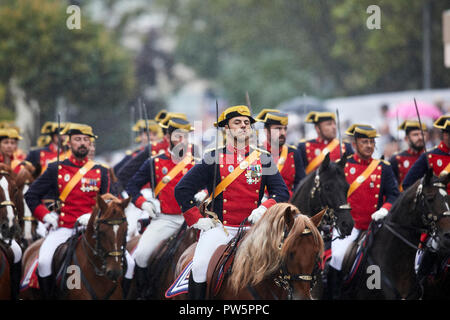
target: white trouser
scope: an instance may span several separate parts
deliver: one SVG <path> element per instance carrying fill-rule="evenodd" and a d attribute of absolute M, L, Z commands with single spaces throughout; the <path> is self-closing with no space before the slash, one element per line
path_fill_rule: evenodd
<path fill-rule="evenodd" d="M 350 235 L 342 239 L 337 238 L 332 242 L 331 246 L 331 250 L 332 256 L 330 262 L 330 266 L 337 270 L 341 270 L 344 257 L 348 247 L 358 236 L 360 234 L 361 230 L 353 228 Z M 335 227 L 333 230 L 333 239 L 339 235 Z"/>
<path fill-rule="evenodd" d="M 74 233 L 75 229 L 61 227 L 56 230 L 50 232 L 44 240 L 41 246 L 39 251 L 38 264 L 38 275 L 41 277 L 46 277 L 51 275 L 52 271 L 51 269 L 53 256 L 58 246 L 63 243 L 67 241 Z M 128 268 L 124 278 L 132 279 L 133 275 L 134 267 L 134 261 L 128 251 L 125 251 L 125 256 L 127 260 Z"/>
<path fill-rule="evenodd" d="M 185 221 L 183 215 L 171 215 L 162 213 L 155 218 L 153 218 L 142 235 L 134 252 L 133 257 L 139 267 L 143 268 L 147 267 L 149 258 L 153 252 L 162 241 L 167 239 L 171 236 L 176 233 Z"/>
<path fill-rule="evenodd" d="M 22 250 L 18 243 L 14 240 L 12 240 L 10 246 L 11 249 L 14 255 L 14 263 L 18 263 L 21 260 L 22 256 Z"/>
<path fill-rule="evenodd" d="M 235 227 L 224 227 L 228 230 L 228 235 L 225 233 L 223 225 L 219 224 L 216 227 L 201 233 L 194 254 L 192 268 L 192 272 L 193 280 L 198 283 L 206 282 L 207 272 L 208 266 L 211 258 L 217 248 L 221 245 L 227 244 L 238 232 L 239 228 Z"/>
<path fill-rule="evenodd" d="M 137 222 L 140 217 L 142 213 L 142 210 L 138 209 L 134 204 L 130 202 L 128 206 L 125 210 L 128 225 L 127 234 L 127 241 L 128 241 L 133 237 L 139 234 L 137 228 Z"/>

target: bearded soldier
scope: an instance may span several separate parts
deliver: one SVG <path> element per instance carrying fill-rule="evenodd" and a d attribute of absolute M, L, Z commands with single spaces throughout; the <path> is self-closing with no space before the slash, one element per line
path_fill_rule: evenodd
<path fill-rule="evenodd" d="M 393 155 L 390 160 L 391 165 L 394 173 L 397 179 L 399 186 L 401 186 L 406 175 L 413 165 L 424 151 L 425 144 L 420 126 L 419 121 L 410 120 L 406 120 L 400 125 L 398 129 L 405 131 L 405 140 L 408 144 L 408 149 Z M 426 130 L 426 126 L 422 123 L 422 130 L 425 131 Z"/>
<path fill-rule="evenodd" d="M 286 145 L 286 138 L 288 122 L 288 115 L 275 109 L 264 109 L 256 116 L 255 120 L 263 123 L 267 138 L 264 146 L 271 154 L 274 161 L 277 165 L 279 171 L 289 190 L 290 197 L 291 197 L 298 184 L 305 176 L 305 172 L 302 160 L 296 146 Z M 278 152 L 274 154 L 273 150 Z M 273 143 L 277 144 L 272 147 Z"/>
<path fill-rule="evenodd" d="M 74 234 L 74 225 L 78 221 L 80 225 L 87 226 L 93 207 L 95 206 L 97 194 L 109 193 L 110 181 L 107 168 L 89 159 L 88 155 L 92 138 L 98 138 L 93 133 L 92 129 L 89 125 L 71 123 L 62 133 L 66 134 L 70 137 L 68 142 L 72 155 L 59 163 L 51 162 L 45 172 L 32 184 L 25 197 L 28 206 L 38 220 L 51 226 L 52 230 L 45 239 L 40 248 L 38 264 L 38 275 L 39 285 L 45 299 L 54 299 L 54 290 L 55 282 L 52 272 L 52 261 L 54 253 L 58 246 L 63 243 Z M 54 193 L 61 202 L 60 214 L 48 209 L 41 201 L 43 197 L 50 193 Z M 134 261 L 129 254 L 125 252 L 128 267 L 123 285 L 125 292 L 129 287 L 133 275 Z"/>
<path fill-rule="evenodd" d="M 202 162 L 195 165 L 180 181 L 175 188 L 175 197 L 182 210 L 185 219 L 188 225 L 201 231 L 194 255 L 191 274 L 189 282 L 189 299 L 204 299 L 206 288 L 206 274 L 209 261 L 212 255 L 218 246 L 228 243 L 236 233 L 240 224 L 246 219 L 251 223 L 255 223 L 271 206 L 278 202 L 286 202 L 289 198 L 289 192 L 273 160 L 268 152 L 250 145 L 250 138 L 253 130 L 251 125 L 255 122 L 247 106 L 234 106 L 226 109 L 221 115 L 215 125 L 224 128 L 227 136 L 226 145 L 215 150 L 206 152 Z M 195 195 L 204 188 L 208 188 L 208 192 L 214 199 L 214 206 L 209 213 L 213 218 L 203 216 L 199 209 L 195 204 Z M 262 202 L 264 191 L 267 187 L 268 200 Z"/>

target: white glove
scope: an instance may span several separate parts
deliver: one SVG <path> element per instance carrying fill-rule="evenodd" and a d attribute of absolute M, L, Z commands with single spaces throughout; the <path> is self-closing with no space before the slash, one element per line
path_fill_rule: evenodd
<path fill-rule="evenodd" d="M 203 190 L 200 191 L 194 195 L 195 200 L 200 203 L 204 201 L 203 200 L 208 196 L 208 193 Z"/>
<path fill-rule="evenodd" d="M 53 211 L 47 214 L 43 217 L 43 221 L 47 224 L 54 228 L 52 229 L 57 229 L 58 225 L 59 217 L 57 213 Z"/>
<path fill-rule="evenodd" d="M 91 217 L 91 213 L 88 213 L 84 214 L 77 218 L 77 222 L 81 225 L 83 226 L 87 226 L 90 218 Z"/>
<path fill-rule="evenodd" d="M 381 208 L 375 212 L 371 215 L 372 220 L 377 221 L 383 219 L 388 214 L 388 210 L 385 208 Z"/>
<path fill-rule="evenodd" d="M 208 218 L 201 218 L 192 226 L 195 228 L 204 231 L 206 231 L 215 227 L 215 225 L 212 219 Z"/>
<path fill-rule="evenodd" d="M 248 218 L 248 221 L 253 224 L 255 224 L 263 215 L 267 210 L 267 208 L 262 205 L 261 204 L 258 208 L 254 209 Z"/>
<path fill-rule="evenodd" d="M 150 198 L 150 199 L 142 204 L 141 208 L 144 212 L 145 210 L 151 218 L 156 218 L 159 214 L 161 210 L 160 208 L 160 204 L 159 200 L 152 198 Z"/>

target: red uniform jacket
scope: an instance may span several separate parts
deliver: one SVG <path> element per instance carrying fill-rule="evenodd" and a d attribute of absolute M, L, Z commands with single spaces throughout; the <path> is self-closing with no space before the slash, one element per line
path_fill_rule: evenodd
<path fill-rule="evenodd" d="M 371 221 L 371 215 L 381 207 L 386 208 L 388 211 L 399 195 L 398 185 L 397 184 L 389 162 L 385 161 L 381 161 L 375 169 L 363 183 L 347 198 L 351 206 L 351 213 L 354 220 L 354 228 L 366 231 Z M 351 185 L 366 169 L 369 165 L 372 159 L 368 161 L 361 159 L 358 155 L 354 154 L 348 158 L 344 170 L 347 182 Z"/>
<path fill-rule="evenodd" d="M 157 196 L 160 202 L 162 213 L 169 214 L 182 214 L 181 210 L 175 198 L 174 193 L 175 186 L 195 163 L 193 160 L 192 162 L 186 165 L 183 170 L 167 183 L 164 188 Z M 140 191 L 144 185 L 149 185 L 150 177 L 150 160 L 146 160 L 137 172 L 129 181 L 126 188 L 127 193 L 131 196 L 134 204 L 140 209 L 142 205 L 146 200 L 141 194 Z M 178 163 L 175 163 L 169 151 L 167 149 L 165 153 L 152 158 L 153 174 L 156 187 Z M 192 152 L 188 152 L 186 156 L 192 156 Z"/>
<path fill-rule="evenodd" d="M 97 163 L 93 168 L 89 170 L 75 186 L 62 204 L 59 222 L 59 227 L 73 228 L 74 224 L 78 217 L 86 213 L 91 213 L 96 203 L 96 197 L 97 193 L 103 194 L 109 192 L 110 185 L 109 173 L 108 169 Z M 88 159 L 86 157 L 83 161 L 79 162 L 72 156 L 68 159 L 62 161 L 58 167 L 56 162 L 50 163 L 46 171 L 31 185 L 29 190 L 25 195 L 26 202 L 35 217 L 42 221 L 44 217 L 49 211 L 45 205 L 41 204 L 43 197 L 55 190 L 58 196 L 80 168 L 84 166 Z"/>
<path fill-rule="evenodd" d="M 391 157 L 390 162 L 394 173 L 397 179 L 398 184 L 401 185 L 408 172 L 424 151 L 423 150 L 419 152 L 414 150 L 410 148 L 410 149 L 404 151 L 396 154 Z"/>

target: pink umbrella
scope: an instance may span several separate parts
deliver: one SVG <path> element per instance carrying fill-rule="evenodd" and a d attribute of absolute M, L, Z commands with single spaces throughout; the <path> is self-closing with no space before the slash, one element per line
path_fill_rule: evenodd
<path fill-rule="evenodd" d="M 414 100 L 410 100 L 412 101 L 403 102 L 396 105 L 393 109 L 388 111 L 388 117 L 392 118 L 396 118 L 398 113 L 398 117 L 404 120 L 411 119 L 417 119 L 417 114 L 414 102 Z M 434 120 L 440 117 L 442 113 L 438 107 L 430 103 L 425 102 L 421 101 L 417 101 L 417 105 L 419 113 L 421 118 L 430 118 Z"/>

